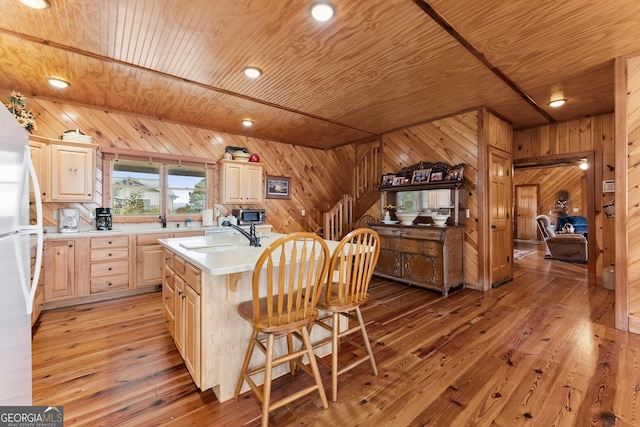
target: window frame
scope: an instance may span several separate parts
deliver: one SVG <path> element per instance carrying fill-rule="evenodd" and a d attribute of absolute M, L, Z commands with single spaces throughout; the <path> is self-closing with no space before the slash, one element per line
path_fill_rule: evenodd
<path fill-rule="evenodd" d="M 181 222 L 189 218 L 195 221 L 202 221 L 202 213 L 190 213 L 168 214 L 167 211 L 168 165 L 178 165 L 203 167 L 205 171 L 206 188 L 205 193 L 205 209 L 211 209 L 214 205 L 213 193 L 216 161 L 212 159 L 192 157 L 159 153 L 149 153 L 109 148 L 102 150 L 103 192 L 102 196 L 103 201 L 102 206 L 107 207 L 112 207 L 112 164 L 114 160 L 146 161 L 160 164 L 160 187 L 162 194 L 160 200 L 160 215 L 165 214 L 168 222 Z M 113 223 L 148 223 L 160 221 L 156 215 L 113 215 Z"/>

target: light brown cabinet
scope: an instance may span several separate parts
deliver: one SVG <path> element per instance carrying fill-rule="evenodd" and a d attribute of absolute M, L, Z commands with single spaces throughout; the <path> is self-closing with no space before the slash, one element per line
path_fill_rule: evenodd
<path fill-rule="evenodd" d="M 180 257 L 164 249 L 165 265 L 163 283 L 163 295 L 164 311 L 167 325 L 173 336 L 176 347 L 181 355 L 196 385 L 201 386 L 201 345 L 202 341 L 201 334 L 201 287 L 202 275 L 200 270 Z"/>
<path fill-rule="evenodd" d="M 44 202 L 79 202 L 94 201 L 94 180 L 96 144 L 90 144 L 53 140 L 36 136 L 30 136 L 29 146 L 41 189 L 42 197 Z"/>
<path fill-rule="evenodd" d="M 75 279 L 76 261 L 76 242 L 73 238 L 69 240 L 56 240 L 44 242 L 44 267 L 45 276 L 44 299 L 45 302 L 67 299 L 75 297 L 76 293 L 76 283 Z"/>
<path fill-rule="evenodd" d="M 371 228 L 378 232 L 381 242 L 381 250 L 375 271 L 376 275 L 398 281 L 439 291 L 446 297 L 451 288 L 464 286 L 463 257 L 463 244 L 464 226 L 456 226 L 439 227 L 431 226 L 406 226 L 375 224 L 370 224 Z"/>
<path fill-rule="evenodd" d="M 222 204 L 232 204 L 261 203 L 263 198 L 263 168 L 259 163 L 247 162 L 242 162 L 230 160 L 219 160 L 220 176 L 220 196 Z"/>
<path fill-rule="evenodd" d="M 129 287 L 129 240 L 128 236 L 111 236 L 109 237 L 95 237 L 90 239 L 90 293 L 93 294 L 126 289 Z"/>
<path fill-rule="evenodd" d="M 195 231 L 191 232 L 165 233 L 138 235 L 136 238 L 136 288 L 161 285 L 163 281 L 163 271 L 164 263 L 162 246 L 158 242 L 159 239 L 178 237 L 203 236 L 203 231 Z"/>

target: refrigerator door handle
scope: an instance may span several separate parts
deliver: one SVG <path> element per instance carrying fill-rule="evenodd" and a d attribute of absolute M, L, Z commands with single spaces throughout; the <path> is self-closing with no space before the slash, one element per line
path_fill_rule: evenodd
<path fill-rule="evenodd" d="M 25 151 L 24 161 L 27 169 L 29 178 L 31 179 L 34 190 L 36 209 L 36 224 L 27 226 L 23 228 L 22 232 L 30 234 L 35 234 L 37 239 L 36 252 L 36 260 L 34 268 L 33 278 L 29 286 L 25 277 L 21 282 L 27 310 L 27 314 L 31 315 L 33 308 L 33 304 L 39 280 L 42 263 L 43 251 L 43 231 L 42 208 L 42 202 L 40 188 L 34 165 L 31 158 L 30 148 L 27 144 Z"/>

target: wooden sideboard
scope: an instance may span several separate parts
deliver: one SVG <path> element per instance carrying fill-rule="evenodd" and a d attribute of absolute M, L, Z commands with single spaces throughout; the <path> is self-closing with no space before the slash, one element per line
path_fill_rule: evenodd
<path fill-rule="evenodd" d="M 464 226 L 451 226 L 441 227 L 416 225 L 410 226 L 378 224 L 369 224 L 371 228 L 379 233 L 381 241 L 381 251 L 374 274 L 397 281 L 442 292 L 445 297 L 451 289 L 464 286 L 463 256 L 464 236 Z"/>

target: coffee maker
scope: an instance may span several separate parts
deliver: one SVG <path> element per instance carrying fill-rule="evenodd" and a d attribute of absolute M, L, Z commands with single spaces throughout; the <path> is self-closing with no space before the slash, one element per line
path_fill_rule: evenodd
<path fill-rule="evenodd" d="M 64 233 L 69 233 L 78 232 L 79 226 L 79 210 L 70 208 L 61 208 L 59 211 L 59 232 Z"/>
<path fill-rule="evenodd" d="M 95 210 L 96 230 L 112 230 L 112 221 L 111 208 L 96 208 Z"/>

